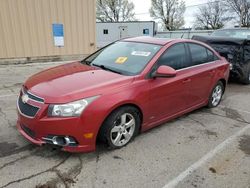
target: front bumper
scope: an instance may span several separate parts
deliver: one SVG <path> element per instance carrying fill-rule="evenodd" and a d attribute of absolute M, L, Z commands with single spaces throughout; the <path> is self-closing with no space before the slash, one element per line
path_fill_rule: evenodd
<path fill-rule="evenodd" d="M 60 125 L 54 122 L 52 128 L 47 127 L 51 124 L 47 122 L 37 122 L 35 126 L 34 126 L 30 124 L 28 126 L 29 121 L 24 121 L 22 115 L 18 114 L 19 117 L 17 123 L 17 128 L 19 131 L 26 139 L 35 144 L 41 146 L 45 144 L 52 144 L 43 139 L 45 138 L 49 135 L 62 136 L 71 136 L 75 138 L 77 140 L 78 144 L 75 146 L 64 146 L 54 145 L 57 147 L 59 146 L 63 151 L 74 152 L 87 152 L 94 151 L 95 149 L 95 139 L 85 139 L 84 136 L 79 134 L 79 130 L 74 128 L 69 131 L 65 125 Z M 61 130 L 54 129 L 55 126 L 59 126 Z M 44 125 L 44 124 L 48 123 L 48 126 Z"/>
<path fill-rule="evenodd" d="M 17 103 L 18 117 L 17 124 L 17 128 L 22 135 L 28 140 L 36 145 L 53 144 L 58 147 L 59 146 L 62 150 L 72 152 L 87 152 L 94 151 L 96 146 L 96 138 L 98 130 L 100 123 L 97 119 L 90 118 L 77 117 L 57 118 L 47 117 L 48 104 L 37 102 L 33 100 L 28 100 L 27 105 L 37 106 L 39 110 L 34 117 L 29 117 L 22 113 L 19 106 L 20 98 L 19 98 Z M 74 138 L 77 144 L 61 145 L 57 145 L 45 138 L 51 138 L 51 134 L 53 138 L 54 137 L 59 137 Z M 87 137 L 84 135 L 89 135 L 93 135 L 91 137 Z M 86 117 L 88 117 L 88 112 L 87 115 Z"/>

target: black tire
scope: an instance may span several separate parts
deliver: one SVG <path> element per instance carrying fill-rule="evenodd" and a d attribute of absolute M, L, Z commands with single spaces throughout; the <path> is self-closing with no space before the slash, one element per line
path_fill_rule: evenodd
<path fill-rule="evenodd" d="M 246 84 L 246 85 L 250 84 L 250 62 L 248 62 L 243 68 L 243 77 L 241 79 L 241 83 Z"/>
<path fill-rule="evenodd" d="M 210 108 L 212 108 L 216 107 L 220 104 L 222 97 L 224 93 L 225 88 L 222 82 L 220 81 L 218 81 L 216 85 L 214 87 L 209 97 L 209 101 L 207 106 Z M 220 88 L 221 90 L 221 94 L 220 98 L 218 95 L 218 98 L 216 102 L 214 101 L 214 97 L 215 98 L 213 94 L 215 93 L 216 89 L 217 89 Z"/>
<path fill-rule="evenodd" d="M 140 114 L 137 108 L 136 108 L 132 106 L 125 106 L 117 109 L 110 114 L 104 122 L 102 126 L 101 127 L 99 134 L 99 139 L 107 144 L 109 149 L 118 149 L 125 146 L 126 145 L 138 134 L 141 122 L 140 118 Z M 121 136 L 121 142 L 120 142 L 116 144 L 114 142 L 113 137 L 118 138 L 118 134 L 123 134 L 125 130 L 120 130 L 117 132 L 111 132 L 117 129 L 122 129 L 122 116 L 124 117 L 126 114 L 125 122 L 128 120 L 132 122 L 134 122 L 134 131 L 131 125 L 131 129 L 127 128 L 126 130 L 126 124 L 123 126 L 127 133 L 129 133 L 130 130 L 132 134 L 129 134 L 131 136 L 127 141 L 124 135 Z"/>

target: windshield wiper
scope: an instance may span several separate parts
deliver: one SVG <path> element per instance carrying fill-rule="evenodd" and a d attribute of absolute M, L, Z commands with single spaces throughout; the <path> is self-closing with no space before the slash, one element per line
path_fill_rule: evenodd
<path fill-rule="evenodd" d="M 83 64 L 90 65 L 91 61 L 85 60 L 79 61 Z"/>
<path fill-rule="evenodd" d="M 103 65 L 94 64 L 90 64 L 92 65 L 100 68 L 104 70 L 110 71 L 116 73 L 121 74 L 121 72 L 114 70 Z"/>

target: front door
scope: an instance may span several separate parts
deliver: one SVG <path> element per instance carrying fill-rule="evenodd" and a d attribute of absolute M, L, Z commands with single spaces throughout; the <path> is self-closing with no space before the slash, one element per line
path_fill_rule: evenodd
<path fill-rule="evenodd" d="M 149 95 L 151 115 L 150 119 L 154 122 L 154 121 L 159 119 L 171 117 L 183 111 L 187 108 L 187 102 L 189 94 L 190 82 L 189 75 L 184 72 L 178 71 L 176 77 L 170 78 L 151 78 L 148 82 L 150 88 Z M 159 59 L 155 65 L 155 69 L 160 66 L 163 65 L 169 66 L 177 70 L 186 66 L 189 62 L 187 55 L 187 51 L 185 46 L 182 42 L 174 45 L 167 49 Z"/>

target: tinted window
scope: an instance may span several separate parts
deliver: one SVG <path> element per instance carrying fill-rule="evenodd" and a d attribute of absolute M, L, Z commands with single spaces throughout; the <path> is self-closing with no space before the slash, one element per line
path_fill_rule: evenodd
<path fill-rule="evenodd" d="M 207 48 L 208 62 L 210 62 L 215 61 L 219 59 L 213 52 L 208 49 Z"/>
<path fill-rule="evenodd" d="M 203 46 L 197 44 L 193 44 L 189 43 L 188 45 L 189 45 L 192 61 L 192 66 L 197 65 L 205 63 L 212 62 L 219 59 L 218 58 L 211 50 L 210 50 Z"/>
<path fill-rule="evenodd" d="M 203 64 L 204 63 L 208 62 L 208 60 L 207 49 L 204 47 L 200 45 L 194 44 L 189 44 L 192 60 L 192 64 L 195 65 Z"/>
<path fill-rule="evenodd" d="M 176 70 L 184 68 L 188 66 L 187 62 L 187 58 L 186 54 L 185 45 L 183 44 L 177 44 L 171 47 L 162 55 L 158 61 L 158 66 L 165 65 L 169 66 L 175 69 Z"/>

